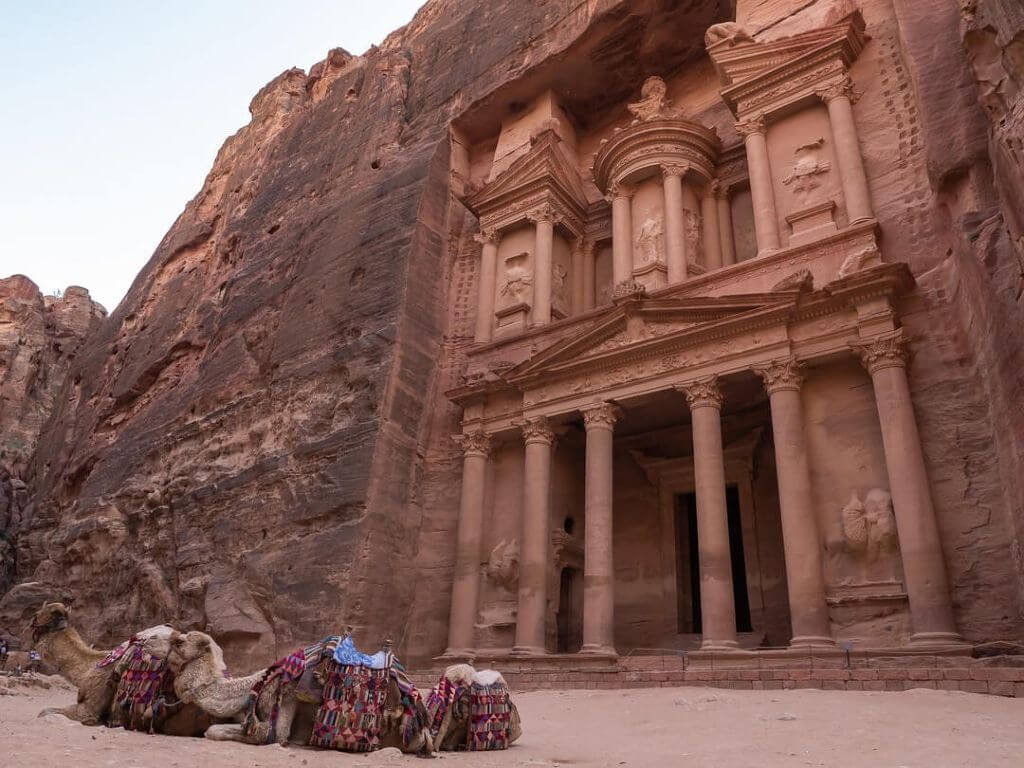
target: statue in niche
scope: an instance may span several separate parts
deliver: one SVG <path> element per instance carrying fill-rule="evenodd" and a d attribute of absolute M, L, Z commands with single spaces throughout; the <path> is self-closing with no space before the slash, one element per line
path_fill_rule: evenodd
<path fill-rule="evenodd" d="M 897 580 L 898 539 L 891 494 L 884 489 L 872 489 L 867 493 L 863 503 L 855 491 L 842 511 L 842 527 L 847 551 L 861 563 L 861 577 L 863 581 L 878 582 L 891 582 Z"/>
<path fill-rule="evenodd" d="M 517 589 L 519 564 L 519 549 L 518 542 L 514 539 L 508 542 L 502 540 L 494 547 L 484 568 L 484 575 L 496 586 L 501 587 L 512 593 Z"/>
<path fill-rule="evenodd" d="M 505 263 L 505 279 L 500 291 L 503 306 L 507 307 L 523 303 L 528 303 L 532 290 L 532 273 L 528 265 L 529 253 L 523 252 L 507 259 Z"/>
<path fill-rule="evenodd" d="M 552 272 L 552 295 L 553 303 L 560 307 L 564 308 L 568 303 L 567 286 L 568 270 L 560 264 L 555 263 Z"/>
<path fill-rule="evenodd" d="M 692 262 L 697 263 L 701 245 L 701 239 L 700 222 L 699 218 L 695 212 L 688 209 L 684 209 L 684 229 L 686 244 L 687 259 Z"/>
<path fill-rule="evenodd" d="M 641 226 L 637 242 L 638 247 L 639 265 L 646 266 L 660 261 L 663 250 L 663 223 L 661 218 L 648 217 Z"/>
<path fill-rule="evenodd" d="M 733 45 L 740 42 L 745 42 L 752 43 L 754 41 L 750 34 L 741 26 L 735 22 L 725 22 L 709 26 L 705 36 L 705 46 L 709 48 L 724 41 L 728 41 Z"/>
<path fill-rule="evenodd" d="M 637 121 L 647 121 L 662 118 L 671 118 L 676 116 L 674 111 L 669 108 L 670 101 L 666 98 L 667 87 L 663 79 L 653 75 L 645 81 L 641 90 L 641 100 L 627 105 L 628 110 L 633 114 Z"/>
<path fill-rule="evenodd" d="M 820 176 L 828 173 L 831 169 L 831 163 L 820 160 L 819 151 L 824 145 L 826 139 L 819 137 L 812 141 L 797 147 L 794 153 L 794 159 L 791 172 L 783 180 L 783 184 L 792 186 L 795 194 L 802 199 L 803 203 L 807 204 L 815 191 L 821 186 Z"/>

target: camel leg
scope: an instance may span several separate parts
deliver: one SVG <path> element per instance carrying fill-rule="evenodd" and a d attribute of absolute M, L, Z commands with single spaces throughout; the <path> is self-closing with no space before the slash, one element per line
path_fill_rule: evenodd
<path fill-rule="evenodd" d="M 69 719 L 80 723 L 87 726 L 95 726 L 100 724 L 99 718 L 89 707 L 85 706 L 81 703 L 77 703 L 64 707 L 56 707 L 46 708 L 41 711 L 37 717 L 44 717 L 52 714 L 61 715 Z"/>
<path fill-rule="evenodd" d="M 205 738 L 217 741 L 227 741 L 246 742 L 244 735 L 242 725 L 238 724 L 219 724 L 211 725 L 205 732 Z"/>
<path fill-rule="evenodd" d="M 290 738 L 292 724 L 296 713 L 298 702 L 294 695 L 294 690 L 286 688 L 280 702 L 276 726 L 276 742 L 282 746 L 286 746 Z"/>

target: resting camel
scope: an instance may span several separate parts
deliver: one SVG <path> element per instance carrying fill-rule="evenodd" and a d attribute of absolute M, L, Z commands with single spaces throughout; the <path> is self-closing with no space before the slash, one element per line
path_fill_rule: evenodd
<path fill-rule="evenodd" d="M 312 733 L 316 712 L 322 702 L 323 687 L 321 683 L 329 658 L 312 667 L 297 680 L 283 684 L 279 678 L 272 678 L 259 692 L 254 713 L 248 712 L 253 686 L 266 675 L 266 668 L 243 678 L 225 678 L 221 648 L 204 632 L 192 631 L 185 634 L 173 632 L 170 639 L 169 664 L 175 676 L 175 692 L 180 700 L 195 703 L 214 716 L 236 720 L 238 724 L 215 725 L 207 730 L 206 737 L 214 740 L 239 741 L 252 744 L 286 743 L 307 744 Z M 381 747 L 395 747 L 407 753 L 430 752 L 433 747 L 426 727 L 417 728 L 408 743 L 404 743 L 402 735 L 403 708 L 398 684 L 392 679 L 389 687 L 381 736 Z M 277 707 L 276 723 L 271 724 L 272 711 Z"/>
<path fill-rule="evenodd" d="M 472 685 L 492 686 L 498 684 L 507 689 L 507 683 L 497 670 L 477 670 L 469 664 L 457 664 L 447 668 L 437 686 L 432 690 L 428 705 L 432 720 L 431 733 L 436 750 L 445 751 L 466 749 L 471 708 L 470 704 Z M 514 702 L 509 698 L 509 705 L 511 709 L 507 743 L 512 745 L 521 735 L 521 720 Z"/>
<path fill-rule="evenodd" d="M 58 602 L 45 602 L 31 622 L 33 644 L 48 664 L 57 668 L 59 674 L 78 689 L 77 702 L 69 707 L 44 709 L 39 715 L 59 714 L 86 725 L 97 725 L 109 722 L 112 718 L 111 708 L 122 667 L 116 663 L 101 667 L 96 666 L 110 655 L 109 651 L 95 650 L 84 641 L 76 629 L 69 624 L 70 612 L 67 606 Z M 196 706 L 170 705 L 150 724 L 153 731 L 172 735 L 200 736 L 214 722 Z M 167 656 L 172 629 L 164 624 L 139 633 L 149 651 L 155 655 Z"/>

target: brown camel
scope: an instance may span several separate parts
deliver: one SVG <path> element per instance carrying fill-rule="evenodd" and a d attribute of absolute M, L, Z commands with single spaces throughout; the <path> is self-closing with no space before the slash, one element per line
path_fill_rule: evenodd
<path fill-rule="evenodd" d="M 243 678 L 225 678 L 221 649 L 208 634 L 194 631 L 185 634 L 171 633 L 168 662 L 175 675 L 175 693 L 181 701 L 193 702 L 218 717 L 235 719 L 239 724 L 214 725 L 206 733 L 207 738 L 258 744 L 308 743 L 313 730 L 316 712 L 322 702 L 322 684 L 330 659 L 325 659 L 298 680 L 282 683 L 279 677 L 271 678 L 259 693 L 254 711 L 250 713 L 250 697 L 254 685 L 265 677 L 267 670 L 261 670 Z M 427 728 L 420 728 L 406 744 L 402 737 L 403 711 L 400 689 L 393 678 L 389 687 L 381 736 L 381 747 L 395 747 L 407 753 L 430 752 L 432 745 Z M 271 713 L 277 707 L 276 723 L 271 724 Z"/>
<path fill-rule="evenodd" d="M 467 749 L 473 685 L 496 687 L 507 690 L 508 686 L 501 674 L 495 670 L 477 670 L 469 664 L 457 664 L 447 668 L 437 686 L 432 691 L 427 705 L 432 721 L 431 732 L 435 748 L 440 751 L 450 751 Z M 520 716 L 514 703 L 509 696 L 510 717 L 506 747 L 516 741 L 522 734 Z"/>
<path fill-rule="evenodd" d="M 39 715 L 59 714 L 86 725 L 97 725 L 116 721 L 111 709 L 123 665 L 116 663 L 101 667 L 97 666 L 109 656 L 111 652 L 97 650 L 86 644 L 76 629 L 69 624 L 70 612 L 67 606 L 58 602 L 44 603 L 31 622 L 33 644 L 48 664 L 57 668 L 58 673 L 78 689 L 77 703 L 66 707 L 44 709 Z M 151 730 L 171 735 L 201 736 L 214 721 L 197 706 L 172 703 L 148 723 Z M 171 628 L 162 625 L 139 633 L 145 638 L 147 649 L 157 653 L 162 649 L 167 653 Z"/>

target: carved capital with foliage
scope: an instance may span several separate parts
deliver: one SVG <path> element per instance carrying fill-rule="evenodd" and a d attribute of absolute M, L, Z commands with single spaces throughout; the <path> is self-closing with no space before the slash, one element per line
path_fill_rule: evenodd
<path fill-rule="evenodd" d="M 492 227 L 482 229 L 478 234 L 473 236 L 474 241 L 482 245 L 494 245 L 498 243 L 500 236 L 498 230 Z"/>
<path fill-rule="evenodd" d="M 678 385 L 676 389 L 683 393 L 691 410 L 702 407 L 711 407 L 720 410 L 723 402 L 723 397 L 718 384 L 718 378 L 715 374 L 709 377 Z"/>
<path fill-rule="evenodd" d="M 852 101 L 854 100 L 854 93 L 852 80 L 848 76 L 844 76 L 842 79 L 827 86 L 815 91 L 816 95 L 826 104 L 837 98 L 844 97 Z"/>
<path fill-rule="evenodd" d="M 486 458 L 490 455 L 491 445 L 491 439 L 489 434 L 479 430 L 452 436 L 453 440 L 462 447 L 464 456 L 481 456 Z"/>
<path fill-rule="evenodd" d="M 620 408 L 610 403 L 604 402 L 582 410 L 586 430 L 597 429 L 612 429 L 621 416 L 622 412 Z"/>
<path fill-rule="evenodd" d="M 741 137 L 746 138 L 752 135 L 758 134 L 765 135 L 767 130 L 767 123 L 766 118 L 762 115 L 756 115 L 736 123 L 735 127 L 737 132 Z"/>
<path fill-rule="evenodd" d="M 683 178 L 691 168 L 690 164 L 682 163 L 668 163 L 660 165 L 663 178 L 668 178 L 674 176 L 681 178 Z"/>
<path fill-rule="evenodd" d="M 546 417 L 538 417 L 526 420 L 518 424 L 522 430 L 525 442 L 528 444 L 533 443 L 543 443 L 549 445 L 553 445 L 555 440 L 555 433 Z"/>
<path fill-rule="evenodd" d="M 631 199 L 635 192 L 635 188 L 631 185 L 618 181 L 612 181 L 609 185 L 606 199 L 610 202 L 618 198 L 622 198 Z"/>
<path fill-rule="evenodd" d="M 794 356 L 787 359 L 774 361 L 764 366 L 755 367 L 754 372 L 763 378 L 766 390 L 769 394 L 785 390 L 799 390 L 803 382 L 803 366 Z"/>
<path fill-rule="evenodd" d="M 903 329 L 899 328 L 892 332 L 885 333 L 860 343 L 850 345 L 860 356 L 863 364 L 872 375 L 876 372 L 885 368 L 894 367 L 906 367 L 910 357 L 907 338 Z"/>

